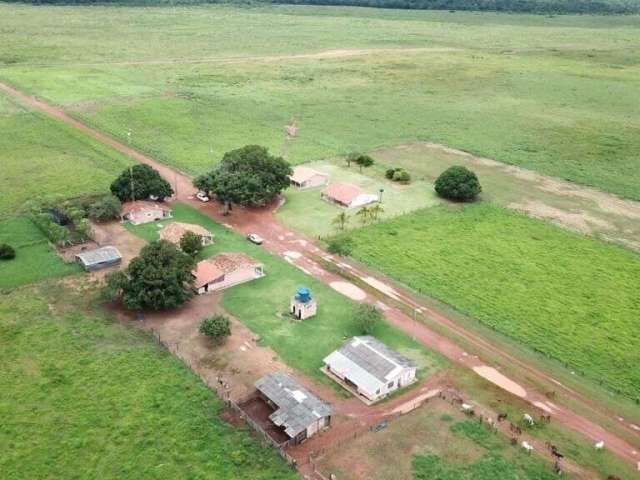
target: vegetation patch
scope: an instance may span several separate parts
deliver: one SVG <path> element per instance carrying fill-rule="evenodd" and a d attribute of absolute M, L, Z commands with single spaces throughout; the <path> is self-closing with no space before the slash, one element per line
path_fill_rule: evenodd
<path fill-rule="evenodd" d="M 103 315 L 86 308 L 87 296 L 60 286 L 45 286 L 16 290 L 0 301 L 0 359 L 3 387 L 0 391 L 0 416 L 4 419 L 0 435 L 1 456 L 0 467 L 4 478 L 53 478 L 158 479 L 196 478 L 214 480 L 247 478 L 268 480 L 297 478 L 296 474 L 269 448 L 261 447 L 258 440 L 247 431 L 223 423 L 218 417 L 222 404 L 191 371 L 155 343 L 150 336 L 137 330 L 121 326 Z"/>
<path fill-rule="evenodd" d="M 416 290 L 430 295 L 479 320 L 490 327 L 517 340 L 535 350 L 562 362 L 571 369 L 613 390 L 640 401 L 640 372 L 627 366 L 637 364 L 640 347 L 640 325 L 637 321 L 638 295 L 637 287 L 640 276 L 640 256 L 624 249 L 559 229 L 551 225 L 491 205 L 475 204 L 458 208 L 434 207 L 345 234 L 353 240 L 353 255 Z"/>
<path fill-rule="evenodd" d="M 272 348 L 284 362 L 316 380 L 331 385 L 335 384 L 319 371 L 323 358 L 341 345 L 345 339 L 362 333 L 362 325 L 354 320 L 356 304 L 322 283 L 305 274 L 293 266 L 218 224 L 202 213 L 186 205 L 178 203 L 172 206 L 173 219 L 159 223 L 165 225 L 175 221 L 202 225 L 215 235 L 215 243 L 207 246 L 199 253 L 198 258 L 206 258 L 221 252 L 243 252 L 263 263 L 266 276 L 258 280 L 224 290 L 222 302 L 224 309 L 241 321 L 261 338 L 261 343 Z M 379 339 L 416 362 L 419 367 L 419 376 L 424 377 L 441 365 L 444 361 L 408 336 L 392 327 L 387 322 L 381 321 L 372 326 L 372 333 Z M 287 313 L 290 299 L 301 285 L 309 287 L 318 304 L 318 315 L 304 321 L 295 321 Z M 151 224 L 126 227 L 148 241 L 157 240 L 159 232 L 158 224 Z"/>
<path fill-rule="evenodd" d="M 14 260 L 0 262 L 0 288 L 10 288 L 32 283 L 48 278 L 66 275 L 80 271 L 80 267 L 75 264 L 68 264 L 62 261 L 39 229 L 27 217 L 15 217 L 0 221 L 0 244 L 6 243 L 11 245 L 15 252 Z"/>

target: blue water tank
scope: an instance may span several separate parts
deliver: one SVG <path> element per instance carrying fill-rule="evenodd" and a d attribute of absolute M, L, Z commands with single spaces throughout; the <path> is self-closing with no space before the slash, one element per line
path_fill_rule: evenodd
<path fill-rule="evenodd" d="M 310 301 L 311 299 L 311 294 L 309 289 L 305 287 L 299 287 L 296 292 L 296 300 L 302 303 L 306 303 Z"/>

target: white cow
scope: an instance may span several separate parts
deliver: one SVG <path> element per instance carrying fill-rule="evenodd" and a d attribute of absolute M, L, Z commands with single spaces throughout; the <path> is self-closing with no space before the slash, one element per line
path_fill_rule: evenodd
<path fill-rule="evenodd" d="M 526 441 L 522 441 L 521 445 L 524 450 L 529 454 L 534 450 L 534 447 Z"/>
<path fill-rule="evenodd" d="M 603 450 L 605 445 L 604 441 L 600 441 L 596 443 L 595 444 L 594 446 L 596 450 Z"/>
<path fill-rule="evenodd" d="M 535 424 L 535 422 L 533 418 L 530 414 L 526 413 L 525 413 L 523 417 L 524 421 L 530 426 L 534 426 Z"/>

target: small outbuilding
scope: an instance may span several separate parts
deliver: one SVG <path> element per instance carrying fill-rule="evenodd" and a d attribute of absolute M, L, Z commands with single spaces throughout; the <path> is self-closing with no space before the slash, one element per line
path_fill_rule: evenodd
<path fill-rule="evenodd" d="M 210 245 L 213 241 L 213 234 L 203 227 L 201 225 L 178 222 L 173 222 L 163 227 L 160 231 L 160 239 L 179 245 L 182 238 L 187 232 L 190 232 L 201 236 L 202 240 L 202 245 L 205 246 Z"/>
<path fill-rule="evenodd" d="M 116 247 L 110 246 L 106 246 L 100 248 L 80 253 L 76 255 L 76 259 L 84 269 L 86 271 L 94 271 L 120 264 L 122 260 L 122 256 Z"/>
<path fill-rule="evenodd" d="M 281 428 L 293 444 L 301 443 L 323 429 L 329 427 L 331 419 L 332 410 L 328 404 L 311 393 L 299 384 L 290 376 L 283 372 L 275 372 L 264 376 L 255 383 L 255 387 L 265 402 L 274 410 L 269 416 L 269 420 L 277 427 Z"/>
<path fill-rule="evenodd" d="M 171 218 L 171 209 L 165 205 L 159 203 L 147 201 L 131 201 L 123 204 L 120 217 L 122 221 L 129 221 L 134 225 L 138 225 L 155 221 Z"/>
<path fill-rule="evenodd" d="M 297 320 L 303 320 L 313 316 L 317 313 L 317 303 L 312 297 L 309 289 L 305 287 L 301 287 L 297 289 L 296 294 L 291 298 L 289 311 Z"/>
<path fill-rule="evenodd" d="M 293 168 L 293 172 L 290 178 L 291 185 L 301 190 L 311 188 L 327 185 L 329 181 L 329 175 L 327 174 L 305 166 L 297 166 Z"/>
<path fill-rule="evenodd" d="M 194 287 L 198 295 L 221 290 L 229 287 L 261 278 L 265 276 L 263 265 L 247 255 L 239 252 L 230 252 L 226 253 L 221 253 L 211 258 L 198 262 L 192 272 L 194 279 Z"/>
<path fill-rule="evenodd" d="M 359 207 L 379 201 L 379 196 L 375 194 L 371 194 L 367 193 L 358 186 L 350 183 L 333 183 L 322 190 L 321 197 L 326 200 L 344 207 L 351 208 Z"/>
<path fill-rule="evenodd" d="M 334 351 L 323 360 L 324 366 L 324 372 L 337 381 L 344 387 L 372 403 L 381 399 L 393 392 L 412 383 L 416 380 L 416 364 L 402 355 L 392 350 L 372 336 L 358 336 L 350 339 L 338 350 Z"/>

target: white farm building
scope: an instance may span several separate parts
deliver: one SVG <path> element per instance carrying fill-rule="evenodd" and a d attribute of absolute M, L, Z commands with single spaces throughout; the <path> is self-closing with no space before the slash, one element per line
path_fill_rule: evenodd
<path fill-rule="evenodd" d="M 416 364 L 402 355 L 392 350 L 372 336 L 360 336 L 349 339 L 339 350 L 334 351 L 324 359 L 324 371 L 346 388 L 363 397 L 370 402 L 376 402 L 391 393 L 414 382 L 416 378 Z"/>

